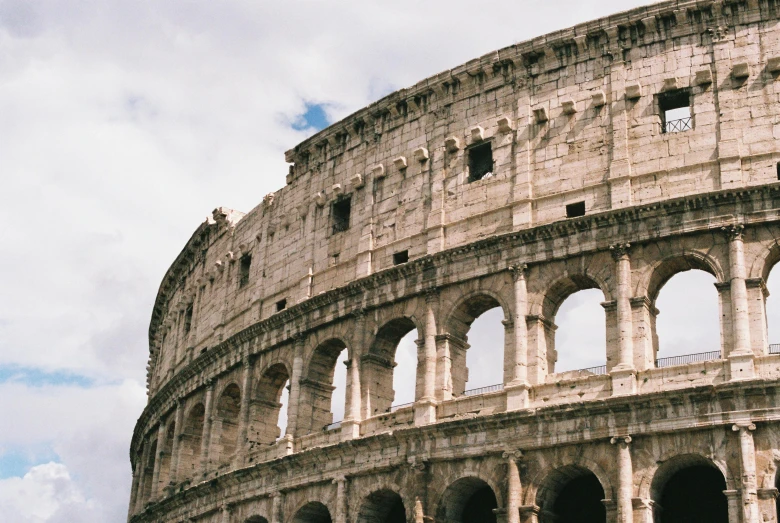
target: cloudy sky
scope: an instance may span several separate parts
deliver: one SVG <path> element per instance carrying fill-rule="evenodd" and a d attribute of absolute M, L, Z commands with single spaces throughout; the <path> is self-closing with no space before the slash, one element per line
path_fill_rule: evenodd
<path fill-rule="evenodd" d="M 500 47 L 643 3 L 632 0 L 377 2 L 132 0 L 0 0 L 0 206 L 8 219 L 0 237 L 0 489 L 0 515 L 9 522 L 119 522 L 125 520 L 130 482 L 128 447 L 134 423 L 145 403 L 146 331 L 156 291 L 163 274 L 198 224 L 218 205 L 248 211 L 268 193 L 283 186 L 286 169 L 282 153 L 321 127 L 399 88 Z M 671 282 L 658 300 L 668 353 L 712 350 L 718 343 L 707 335 L 717 318 L 714 289 L 707 276 Z M 603 363 L 603 333 L 591 327 L 603 318 L 598 291 L 578 294 L 565 303 L 558 318 L 560 351 L 572 369 Z M 488 313 L 476 323 L 472 340 L 484 340 L 485 347 L 470 351 L 471 387 L 500 382 L 485 368 L 500 340 L 495 339 L 497 315 Z M 674 297 L 702 289 L 702 307 L 674 312 Z M 673 325 L 684 311 L 698 316 Z"/>

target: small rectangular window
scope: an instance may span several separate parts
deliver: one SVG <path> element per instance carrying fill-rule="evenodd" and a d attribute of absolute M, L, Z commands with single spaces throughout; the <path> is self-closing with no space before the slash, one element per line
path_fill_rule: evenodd
<path fill-rule="evenodd" d="M 351 197 L 344 197 L 333 203 L 331 211 L 332 211 L 332 230 L 334 234 L 338 232 L 346 231 L 350 227 L 351 204 Z"/>
<path fill-rule="evenodd" d="M 408 262 L 409 258 L 408 254 L 408 250 L 404 250 L 393 254 L 393 261 L 394 265 L 397 265 L 402 264 Z"/>
<path fill-rule="evenodd" d="M 189 333 L 191 329 L 193 313 L 193 306 L 191 303 L 187 308 L 185 313 L 184 320 L 184 330 L 185 334 Z"/>
<path fill-rule="evenodd" d="M 490 142 L 486 142 L 470 148 L 468 150 L 469 183 L 483 179 L 489 178 L 493 176 L 493 164 L 492 147 Z"/>
<path fill-rule="evenodd" d="M 662 133 L 670 133 L 681 132 L 691 130 L 693 125 L 689 90 L 685 89 L 679 89 L 660 94 L 658 97 L 659 108 L 662 127 Z"/>
<path fill-rule="evenodd" d="M 780 163 L 779 161 L 776 165 L 776 167 L 777 179 L 780 180 Z"/>
<path fill-rule="evenodd" d="M 286 299 L 282 299 L 276 303 L 276 311 L 279 312 L 285 309 L 286 309 L 287 301 Z"/>
<path fill-rule="evenodd" d="M 569 218 L 584 216 L 585 214 L 585 203 L 586 202 L 582 201 L 571 204 L 566 205 L 566 217 Z"/>
<path fill-rule="evenodd" d="M 239 288 L 242 288 L 248 285 L 251 265 L 251 255 L 247 254 L 240 258 L 239 275 Z"/>

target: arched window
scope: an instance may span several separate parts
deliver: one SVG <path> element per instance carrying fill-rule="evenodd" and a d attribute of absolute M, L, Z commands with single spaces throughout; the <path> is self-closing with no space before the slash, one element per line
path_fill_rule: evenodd
<path fill-rule="evenodd" d="M 725 480 L 721 471 L 705 458 L 697 455 L 686 455 L 676 457 L 660 466 L 653 479 L 651 487 L 651 495 L 656 504 L 656 522 L 661 523 L 728 523 L 728 511 L 727 500 L 723 492 L 727 489 Z"/>
<path fill-rule="evenodd" d="M 730 307 L 730 303 L 721 303 L 715 284 L 716 278 L 700 263 L 691 264 L 691 260 L 679 258 L 659 267 L 657 271 L 667 272 L 666 279 L 652 291 L 657 294 L 654 304 L 655 337 L 653 341 L 655 352 L 656 366 L 662 367 L 709 359 L 719 359 L 721 355 L 721 307 Z"/>
<path fill-rule="evenodd" d="M 241 394 L 239 387 L 235 384 L 230 384 L 224 389 L 217 403 L 216 415 L 212 429 L 214 434 L 218 434 L 217 444 L 214 450 L 215 454 L 211 460 L 221 465 L 229 464 L 235 455 L 238 442 L 238 427 L 240 414 Z"/>
<path fill-rule="evenodd" d="M 604 505 L 605 493 L 603 486 L 595 474 L 584 467 L 570 465 L 556 469 L 546 477 L 537 493 L 537 504 L 541 508 L 540 523 L 606 523 L 606 510 Z"/>
<path fill-rule="evenodd" d="M 281 363 L 277 363 L 266 369 L 256 383 L 248 433 L 249 445 L 271 445 L 285 432 L 287 419 L 286 415 L 288 394 L 289 374 L 287 367 Z"/>
<path fill-rule="evenodd" d="M 252 516 L 243 521 L 245 522 L 243 523 L 268 523 L 268 521 L 266 518 L 259 516 Z"/>
<path fill-rule="evenodd" d="M 150 448 L 146 462 L 144 464 L 143 473 L 145 478 L 143 484 L 143 492 L 142 497 L 144 501 L 149 501 L 152 497 L 154 491 L 153 478 L 154 465 L 158 441 L 155 440 L 150 443 Z"/>
<path fill-rule="evenodd" d="M 332 521 L 330 513 L 326 506 L 319 502 L 309 502 L 299 509 L 294 516 L 292 520 L 293 523 L 331 523 Z"/>
<path fill-rule="evenodd" d="M 201 402 L 192 407 L 186 419 L 182 433 L 182 439 L 180 445 L 179 471 L 177 475 L 178 479 L 195 478 L 200 470 L 201 449 L 203 432 L 205 409 Z"/>
<path fill-rule="evenodd" d="M 541 376 L 570 371 L 581 371 L 603 375 L 607 370 L 607 324 L 610 320 L 607 315 L 615 316 L 614 308 L 605 302 L 605 297 L 596 281 L 585 275 L 575 274 L 556 281 L 546 292 L 542 306 L 542 316 L 532 318 L 528 325 L 529 331 L 529 372 L 534 372 Z"/>
<path fill-rule="evenodd" d="M 768 343 L 770 346 L 770 352 L 775 353 L 780 353 L 780 270 L 774 270 L 774 266 L 766 279 L 766 286 L 768 293 L 766 300 L 766 322 Z"/>
<path fill-rule="evenodd" d="M 368 352 L 361 360 L 361 377 L 365 418 L 390 411 L 391 406 L 415 401 L 415 392 L 417 357 L 417 331 L 414 323 L 410 318 L 403 317 L 391 320 L 379 328 Z"/>
<path fill-rule="evenodd" d="M 504 360 L 505 326 L 501 323 L 505 316 L 500 304 L 494 297 L 486 294 L 479 294 L 469 298 L 460 304 L 452 313 L 448 321 L 446 343 L 450 358 L 450 371 L 445 373 L 445 381 L 442 385 L 444 400 L 452 396 L 461 396 L 468 390 L 480 389 L 494 385 L 498 385 L 504 383 Z"/>
<path fill-rule="evenodd" d="M 475 477 L 466 477 L 458 480 L 449 486 L 443 495 L 437 511 L 436 521 L 446 521 L 452 523 L 493 523 L 497 522 L 494 510 L 499 507 L 495 494 L 491 487 L 484 481 Z"/>
<path fill-rule="evenodd" d="M 402 500 L 399 494 L 388 489 L 384 489 L 372 493 L 362 502 L 357 519 L 357 523 L 406 523 L 406 511 Z"/>
<path fill-rule="evenodd" d="M 161 492 L 169 484 L 171 476 L 171 455 L 173 448 L 173 444 L 175 433 L 175 421 L 171 420 L 166 427 L 164 442 L 163 440 L 160 456 L 159 481 L 156 491 Z"/>
<path fill-rule="evenodd" d="M 320 344 L 314 351 L 309 362 L 305 377 L 301 382 L 297 428 L 300 435 L 329 428 L 332 423 L 343 420 L 346 394 L 346 368 L 344 364 L 348 354 L 345 343 L 337 339 L 331 339 Z"/>

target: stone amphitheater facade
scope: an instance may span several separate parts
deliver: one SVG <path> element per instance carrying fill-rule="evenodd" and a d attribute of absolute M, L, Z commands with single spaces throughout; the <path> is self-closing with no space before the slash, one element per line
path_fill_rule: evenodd
<path fill-rule="evenodd" d="M 618 521 L 640 523 L 690 521 L 775 522 L 780 448 L 780 357 L 767 340 L 766 281 L 780 253 L 780 1 L 665 1 L 503 48 L 392 94 L 329 127 L 289 151 L 287 185 L 246 214 L 220 207 L 197 229 L 165 275 L 157 296 L 149 330 L 148 404 L 135 426 L 130 453 L 134 476 L 128 520 L 225 523 Z M 720 345 L 704 356 L 659 361 L 655 302 L 660 289 L 675 273 L 697 268 L 715 276 L 720 316 Z M 572 292 L 592 288 L 604 293 L 606 368 L 556 373 L 555 323 L 557 308 Z M 467 333 L 476 316 L 498 306 L 504 314 L 503 385 L 465 395 Z M 416 328 L 419 335 L 414 404 L 394 406 L 393 369 L 398 340 Z M 348 353 L 345 416 L 338 424 L 330 411 L 334 366 L 343 350 Z M 290 382 L 287 433 L 277 428 L 283 387 Z M 670 120 L 671 109 L 687 111 L 688 117 Z"/>

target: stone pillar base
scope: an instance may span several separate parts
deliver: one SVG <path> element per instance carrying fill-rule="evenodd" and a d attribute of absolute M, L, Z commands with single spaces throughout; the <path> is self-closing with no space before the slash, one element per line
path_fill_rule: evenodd
<path fill-rule="evenodd" d="M 612 396 L 619 396 L 635 394 L 637 386 L 636 379 L 636 370 L 632 367 L 622 368 L 618 365 L 609 373 L 612 381 Z"/>
<path fill-rule="evenodd" d="M 414 410 L 414 422 L 415 426 L 419 426 L 431 424 L 436 422 L 436 403 L 434 400 L 424 399 L 415 403 Z"/>
<path fill-rule="evenodd" d="M 346 441 L 354 439 L 359 438 L 360 434 L 360 422 L 355 420 L 344 420 L 341 425 L 341 441 Z"/>
<path fill-rule="evenodd" d="M 736 381 L 740 380 L 751 379 L 755 377 L 754 358 L 754 353 L 747 351 L 743 352 L 736 352 L 728 355 L 730 377 L 730 381 Z"/>
<path fill-rule="evenodd" d="M 496 518 L 496 523 L 506 523 L 507 521 L 508 513 L 507 515 L 507 510 L 504 508 L 497 508 L 492 510 L 492 511 Z"/>
<path fill-rule="evenodd" d="M 529 404 L 529 391 L 530 387 L 527 382 L 513 382 L 505 386 L 507 406 L 507 411 L 513 411 L 527 409 Z"/>
<path fill-rule="evenodd" d="M 277 441 L 278 456 L 281 457 L 293 454 L 294 450 L 294 440 L 293 436 L 289 434 L 286 434 Z"/>

